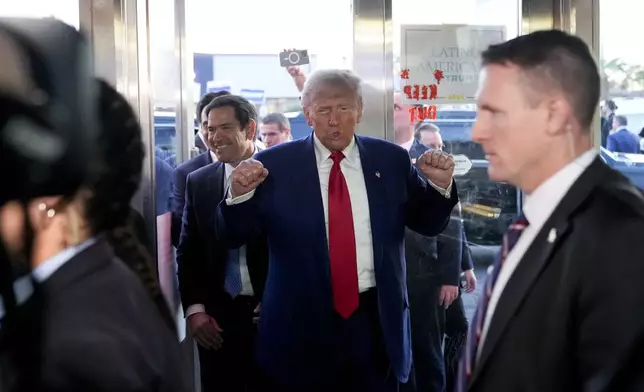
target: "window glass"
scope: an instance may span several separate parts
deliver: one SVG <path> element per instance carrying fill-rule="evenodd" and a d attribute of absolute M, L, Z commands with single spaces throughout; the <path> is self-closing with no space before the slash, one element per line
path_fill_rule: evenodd
<path fill-rule="evenodd" d="M 9 17 L 52 17 L 62 21 L 78 29 L 80 25 L 79 18 L 79 0 L 23 0 L 19 1 L 7 0 L 0 0 L 0 16 Z"/>
<path fill-rule="evenodd" d="M 282 113 L 288 118 L 291 138 L 295 139 L 307 136 L 311 132 L 301 112 L 300 93 L 294 81 L 285 68 L 280 65 L 279 53 L 286 49 L 306 50 L 310 62 L 299 67 L 304 76 L 319 68 L 352 68 L 353 29 L 352 0 L 327 0 L 322 7 L 315 7 L 315 17 L 311 17 L 308 8 L 310 4 L 300 0 L 252 0 L 233 2 L 222 0 L 192 0 L 187 2 L 187 34 L 189 46 L 194 53 L 194 96 L 195 102 L 208 91 L 226 90 L 245 97 L 255 104 L 261 117 L 274 113 Z M 276 139 L 283 141 L 286 135 L 267 130 L 259 133 L 259 137 L 270 144 Z"/>
<path fill-rule="evenodd" d="M 438 127 L 445 150 L 453 154 L 463 154 L 471 160 L 472 168 L 464 175 L 455 178 L 462 206 L 466 235 L 471 247 L 498 245 L 509 223 L 517 216 L 519 193 L 516 188 L 509 185 L 490 181 L 487 174 L 487 162 L 480 146 L 470 140 L 471 129 L 476 116 L 476 106 L 463 92 L 474 92 L 478 77 L 480 51 L 489 43 L 500 42 L 504 30 L 506 40 L 518 36 L 520 5 L 519 0 L 452 0 L 449 4 L 435 0 L 393 0 L 394 52 L 394 126 L 398 144 L 407 143 L 409 133 L 404 130 L 430 123 Z M 453 91 L 445 82 L 437 87 L 450 102 L 441 104 L 423 101 L 425 110 L 434 103 L 436 110 L 434 119 L 423 119 L 419 115 L 412 121 L 409 110 L 415 111 L 411 102 L 402 103 L 399 98 L 406 95 L 405 85 L 418 83 L 420 73 L 430 75 L 437 69 L 442 71 L 443 80 L 452 81 Z M 424 130 L 413 134 L 417 142 L 430 146 L 434 145 L 430 136 L 423 135 Z M 404 79 L 400 72 L 407 68 L 410 73 L 409 79 Z M 436 82 L 421 79 L 421 85 Z M 460 29 L 451 29 L 450 25 L 461 25 Z M 459 32 L 450 36 L 451 30 Z M 422 89 L 419 95 L 422 100 Z"/>
<path fill-rule="evenodd" d="M 627 176 L 639 187 L 644 189 L 644 160 L 642 136 L 644 136 L 644 52 L 641 41 L 642 30 L 638 23 L 644 9 L 644 3 L 636 0 L 601 0 L 600 5 L 600 65 L 603 79 L 602 98 L 600 103 L 601 121 L 601 156 L 607 163 Z M 624 35 L 624 26 L 632 26 L 632 32 Z"/>
<path fill-rule="evenodd" d="M 161 160 L 172 168 L 177 166 L 177 150 L 179 141 L 176 132 L 175 120 L 180 90 L 180 60 L 175 54 L 175 5 L 173 0 L 156 0 L 148 3 L 149 19 L 150 70 L 152 98 L 154 113 L 155 161 Z M 157 177 L 157 187 L 160 182 Z"/>

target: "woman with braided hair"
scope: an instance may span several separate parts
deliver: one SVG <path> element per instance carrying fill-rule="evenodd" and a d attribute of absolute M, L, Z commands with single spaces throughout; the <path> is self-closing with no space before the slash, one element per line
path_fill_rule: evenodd
<path fill-rule="evenodd" d="M 103 130 L 99 133 L 97 142 L 102 162 L 97 167 L 98 171 L 94 181 L 87 186 L 88 196 L 85 202 L 85 210 L 88 223 L 92 232 L 105 234 L 116 255 L 136 273 L 144 284 L 164 320 L 171 329 L 175 331 L 175 320 L 160 289 L 151 257 L 146 247 L 142 245 L 140 230 L 136 230 L 135 221 L 139 218 L 138 213 L 130 207 L 130 203 L 140 184 L 143 166 L 144 152 L 141 130 L 132 108 L 120 94 L 104 81 L 99 81 L 100 90 L 99 97 L 99 114 Z"/>
<path fill-rule="evenodd" d="M 98 103 L 100 126 L 91 176 L 74 196 L 43 197 L 32 200 L 26 207 L 33 229 L 33 250 L 31 260 L 31 274 L 36 282 L 44 310 L 42 356 L 30 358 L 33 364 L 41 364 L 41 388 L 30 388 L 29 392 L 95 391 L 110 392 L 188 392 L 188 378 L 183 375 L 185 366 L 174 327 L 174 321 L 159 288 L 149 254 L 136 238 L 131 222 L 133 214 L 129 204 L 139 185 L 144 154 L 140 128 L 132 109 L 124 98 L 104 81 L 97 83 L 99 95 Z"/>

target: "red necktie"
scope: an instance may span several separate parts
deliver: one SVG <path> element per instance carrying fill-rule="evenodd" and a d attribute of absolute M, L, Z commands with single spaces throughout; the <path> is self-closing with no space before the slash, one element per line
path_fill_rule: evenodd
<path fill-rule="evenodd" d="M 346 157 L 340 152 L 335 152 L 330 155 L 333 163 L 329 178 L 328 205 L 329 255 L 334 304 L 335 309 L 342 317 L 347 318 L 358 308 L 359 300 L 359 294 L 355 237 L 350 196 L 345 178 L 340 167 L 340 162 Z"/>

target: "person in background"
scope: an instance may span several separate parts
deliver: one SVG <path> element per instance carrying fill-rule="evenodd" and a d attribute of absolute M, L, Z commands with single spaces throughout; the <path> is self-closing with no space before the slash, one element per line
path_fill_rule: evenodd
<path fill-rule="evenodd" d="M 261 137 L 267 148 L 292 140 L 290 129 L 290 122 L 282 113 L 270 113 L 263 117 L 259 126 L 259 130 Z"/>
<path fill-rule="evenodd" d="M 466 235 L 465 230 L 462 231 L 462 253 L 461 264 L 462 274 L 461 289 L 458 297 L 446 311 L 444 332 L 445 336 L 444 347 L 445 373 L 446 385 L 445 391 L 450 392 L 454 390 L 455 383 L 458 373 L 458 363 L 467 336 L 468 328 L 468 321 L 465 312 L 462 296 L 463 291 L 466 293 L 471 293 L 475 291 L 477 284 L 471 252 Z"/>
<path fill-rule="evenodd" d="M 613 129 L 613 125 L 615 113 L 618 107 L 613 100 L 606 100 L 604 105 L 601 108 L 601 118 L 600 116 L 601 124 L 601 146 L 606 148 L 608 136 Z"/>
<path fill-rule="evenodd" d="M 445 366 L 445 375 L 446 391 L 453 391 L 458 368 L 459 357 L 467 335 L 468 323 L 465 313 L 462 297 L 462 290 L 459 290 L 457 299 L 446 309 L 444 319 L 444 332 L 445 340 L 443 345 L 443 349 Z M 464 287 L 462 287 L 466 293 L 470 293 L 475 290 L 477 281 L 474 271 L 474 265 L 472 260 L 471 251 L 465 232 L 464 226 L 461 228 L 462 239 L 461 243 L 462 247 L 461 266 Z M 427 147 L 431 149 L 443 149 L 444 145 L 442 139 L 438 126 L 430 123 L 425 123 L 416 127 L 415 138 Z M 460 210 L 458 216 L 452 216 L 452 219 L 461 219 Z M 439 236 L 439 244 L 442 237 L 445 233 Z"/>
<path fill-rule="evenodd" d="M 306 81 L 306 76 L 299 66 L 290 66 L 285 68 L 293 80 L 294 83 L 296 87 L 299 92 L 302 92 Z"/>
<path fill-rule="evenodd" d="M 644 361 L 623 362 L 644 333 L 644 313 L 637 311 L 644 302 L 641 280 L 644 273 L 642 233 L 644 229 L 644 199 L 640 190 L 622 175 L 606 165 L 593 147 L 591 127 L 600 96 L 600 78 L 597 66 L 587 44 L 578 37 L 559 30 L 533 32 L 490 47 L 482 52 L 480 83 L 476 96 L 477 116 L 472 132 L 473 141 L 482 145 L 489 163 L 488 174 L 491 180 L 510 183 L 526 194 L 522 213 L 506 232 L 501 250 L 487 279 L 469 333 L 459 368 L 457 391 L 486 392 L 545 391 L 551 392 L 588 391 L 642 391 L 644 386 Z M 615 390 L 614 380 L 629 377 L 630 383 Z"/>
<path fill-rule="evenodd" d="M 445 377 L 443 342 L 445 333 L 446 311 L 454 306 L 453 302 L 457 300 L 463 242 L 461 241 L 463 230 L 460 204 L 453 209 L 448 225 L 438 237 L 425 237 L 406 229 L 405 241 L 412 338 L 412 348 L 415 389 L 410 389 L 413 385 L 404 385 L 403 390 L 412 390 L 418 392 L 443 391 L 445 387 Z M 413 124 L 408 114 L 409 105 L 402 104 L 399 93 L 394 98 L 394 124 L 396 140 L 408 150 L 413 162 L 426 151 L 444 149 L 438 126 L 428 123 Z M 426 135 L 425 140 L 428 144 L 420 143 L 416 136 Z"/>
<path fill-rule="evenodd" d="M 156 216 L 162 215 L 169 211 L 171 206 L 170 204 L 172 195 L 173 186 L 172 182 L 173 178 L 173 169 L 167 162 L 155 155 L 155 175 L 156 173 L 155 182 L 155 204 Z"/>
<path fill-rule="evenodd" d="M 644 153 L 644 126 L 640 131 L 638 137 L 639 135 L 640 141 L 640 153 Z"/>
<path fill-rule="evenodd" d="M 437 125 L 430 123 L 420 123 L 415 129 L 414 138 L 423 145 L 431 149 L 444 149 L 444 145 L 440 131 L 440 129 Z"/>
<path fill-rule="evenodd" d="M 199 155 L 181 164 L 174 170 L 172 184 L 172 190 L 170 198 L 170 208 L 172 212 L 172 242 L 175 247 L 178 246 L 181 230 L 183 213 L 185 202 L 186 179 L 188 174 L 217 160 L 216 154 L 212 151 L 212 143 L 208 140 L 207 125 L 208 119 L 203 113 L 203 109 L 215 99 L 222 96 L 230 95 L 229 91 L 221 91 L 219 92 L 211 92 L 204 95 L 197 104 L 196 113 L 197 118 L 200 119 L 200 129 L 198 133 L 199 140 L 202 140 L 207 148 Z"/>
<path fill-rule="evenodd" d="M 608 135 L 606 148 L 610 151 L 618 153 L 626 153 L 637 154 L 640 150 L 640 142 L 638 136 L 627 129 L 628 121 L 626 117 L 621 115 L 614 116 L 613 124 L 614 132 Z"/>

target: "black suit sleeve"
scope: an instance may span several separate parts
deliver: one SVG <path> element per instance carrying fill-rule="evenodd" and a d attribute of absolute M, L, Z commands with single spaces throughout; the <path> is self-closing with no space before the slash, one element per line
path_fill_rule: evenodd
<path fill-rule="evenodd" d="M 187 176 L 183 171 L 178 168 L 173 171 L 172 189 L 170 199 L 170 206 L 172 214 L 172 223 L 171 227 L 172 237 L 172 242 L 175 247 L 178 247 L 181 232 L 183 211 L 184 209 L 186 185 Z"/>
<path fill-rule="evenodd" d="M 59 360 L 49 370 L 47 387 L 51 390 L 62 391 L 80 390 L 110 392 L 189 392 L 188 379 L 183 372 L 183 368 L 177 365 L 181 363 L 181 354 L 176 341 L 164 341 L 173 350 L 165 350 L 167 357 L 157 358 L 151 358 L 149 353 L 145 353 L 146 347 L 136 345 L 136 340 L 133 335 L 129 342 L 133 347 L 129 347 L 122 341 L 131 337 L 109 337 L 102 331 L 97 333 L 93 336 L 86 336 L 87 340 L 69 339 Z M 132 351 L 137 348 L 142 352 Z M 132 366 L 135 362 L 138 366 Z"/>
<path fill-rule="evenodd" d="M 596 223 L 597 227 L 586 228 L 590 232 L 583 244 L 579 244 L 575 264 L 568 267 L 570 274 L 579 277 L 577 289 L 578 295 L 575 318 L 578 326 L 575 347 L 577 346 L 579 362 L 577 370 L 580 378 L 585 384 L 602 374 L 611 375 L 616 373 L 621 375 L 608 384 L 602 391 L 631 392 L 642 391 L 641 387 L 644 383 L 644 362 L 640 351 L 635 364 L 625 360 L 638 338 L 644 336 L 644 313 L 640 310 L 644 302 L 644 291 L 641 287 L 644 274 L 644 263 L 641 259 L 644 254 L 644 242 L 641 237 L 644 232 L 644 219 L 638 216 L 623 219 L 614 219 L 607 224 L 601 221 Z M 586 390 L 600 391 L 591 388 Z"/>
<path fill-rule="evenodd" d="M 462 271 L 466 271 L 470 270 L 474 268 L 472 257 L 471 250 L 469 246 L 464 228 L 463 227 L 462 236 L 462 260 L 461 265 Z"/>
<path fill-rule="evenodd" d="M 209 276 L 207 266 L 205 263 L 208 258 L 206 257 L 207 251 L 201 247 L 205 243 L 200 237 L 201 234 L 198 225 L 197 217 L 194 205 L 193 192 L 196 185 L 193 183 L 192 175 L 188 175 L 186 183 L 185 199 L 186 201 L 183 214 L 181 234 L 177 251 L 178 277 L 180 294 L 184 310 L 185 312 L 190 305 L 199 304 L 205 305 L 209 288 L 207 277 Z M 213 208 L 217 205 L 213 202 Z"/>
<path fill-rule="evenodd" d="M 460 205 L 457 205 L 454 209 L 451 217 L 444 231 L 439 237 L 440 250 L 438 253 L 438 262 L 441 266 L 441 275 L 439 278 L 442 285 L 458 286 L 459 282 L 461 264 L 462 250 L 462 223 L 460 209 Z"/>
<path fill-rule="evenodd" d="M 428 236 L 437 236 L 443 231 L 449 221 L 452 209 L 458 202 L 456 184 L 454 181 L 452 185 L 451 196 L 447 198 L 435 189 L 432 186 L 418 171 L 409 158 L 409 156 L 405 151 L 401 158 L 403 161 L 399 164 L 404 165 L 406 173 L 407 199 L 405 208 L 406 216 L 406 225 L 412 230 L 420 234 Z"/>

